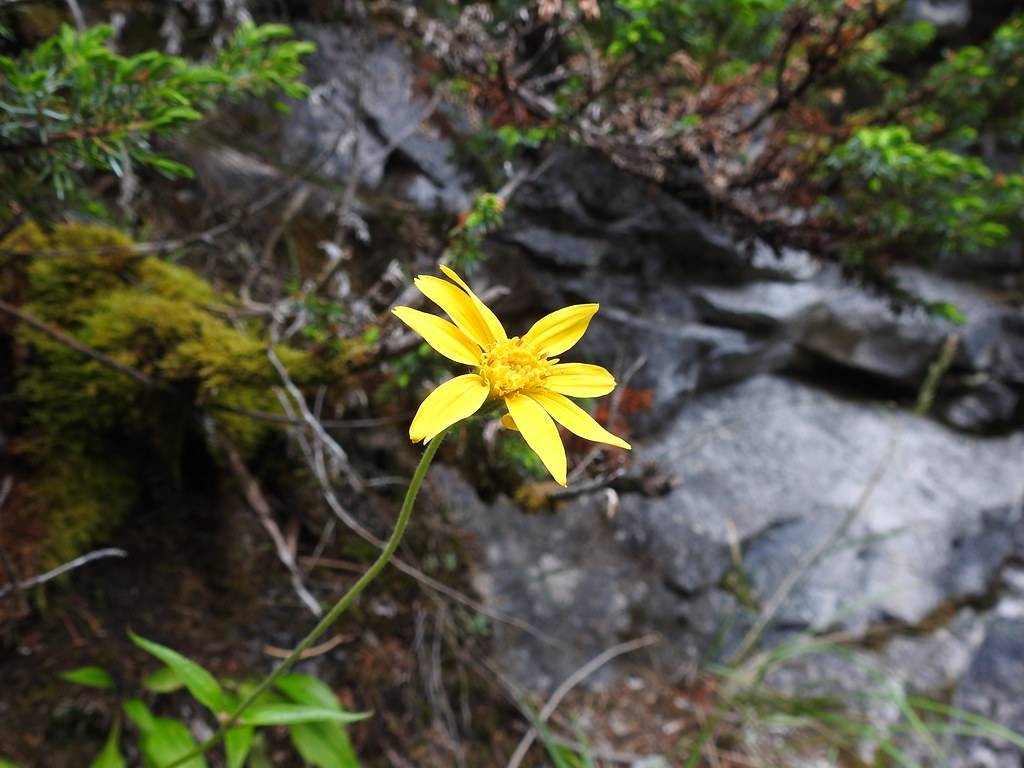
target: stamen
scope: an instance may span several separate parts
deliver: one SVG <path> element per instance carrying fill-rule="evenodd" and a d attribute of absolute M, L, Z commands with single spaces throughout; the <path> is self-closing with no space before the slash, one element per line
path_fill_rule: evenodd
<path fill-rule="evenodd" d="M 492 397 L 499 398 L 518 392 L 538 387 L 548 375 L 553 364 L 542 353 L 519 337 L 513 337 L 505 341 L 495 342 L 484 350 L 478 373 L 490 384 Z"/>

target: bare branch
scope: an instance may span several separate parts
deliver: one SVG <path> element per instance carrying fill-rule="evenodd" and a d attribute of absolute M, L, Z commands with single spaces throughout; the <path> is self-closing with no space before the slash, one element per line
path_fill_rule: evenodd
<path fill-rule="evenodd" d="M 558 686 L 539 713 L 537 719 L 539 725 L 547 722 L 565 697 L 580 683 L 603 666 L 617 657 L 657 643 L 661 638 L 656 635 L 647 635 L 639 638 L 612 646 L 593 658 L 574 672 Z M 538 735 L 534 725 L 521 740 L 508 762 L 506 768 L 518 768 Z"/>
<path fill-rule="evenodd" d="M 300 659 L 306 659 L 315 657 L 329 652 L 338 646 L 353 640 L 355 636 L 349 635 L 336 634 L 328 640 L 320 644 L 310 647 L 300 655 Z M 287 658 L 291 650 L 267 644 L 264 646 L 263 650 L 266 655 L 276 658 L 283 659 Z"/>
<path fill-rule="evenodd" d="M 366 169 L 389 155 L 417 131 L 436 109 L 440 101 L 440 93 L 438 89 L 423 110 L 391 139 L 387 144 L 369 158 L 361 158 L 362 145 L 361 133 L 357 130 L 352 152 L 352 168 L 348 182 L 342 194 L 338 218 L 341 223 L 338 246 L 343 246 L 345 241 L 344 222 L 352 208 L 358 188 Z M 325 289 L 341 267 L 344 259 L 340 258 L 326 265 L 314 282 L 309 293 L 318 294 Z M 361 110 L 361 102 L 357 100 L 357 105 Z"/>
<path fill-rule="evenodd" d="M 140 384 L 148 388 L 156 388 L 161 386 L 158 382 L 139 370 L 119 362 L 105 354 L 77 340 L 60 330 L 0 299 L 0 311 L 12 316 L 33 328 L 47 335 L 71 349 L 102 364 L 107 367 L 131 378 Z"/>
<path fill-rule="evenodd" d="M 88 553 L 63 564 L 52 570 L 36 576 L 0 587 L 0 599 L 17 590 L 25 590 L 47 582 L 73 570 L 96 560 L 112 557 L 127 557 L 127 552 L 119 548 L 105 548 Z"/>
<path fill-rule="evenodd" d="M 310 410 L 303 394 L 293 382 L 287 370 L 278 357 L 272 346 L 268 346 L 267 353 L 269 360 L 277 372 L 284 386 L 285 391 L 299 409 L 303 419 L 322 445 L 326 446 L 344 472 L 348 481 L 356 491 L 361 490 L 364 485 L 363 481 L 351 466 L 347 454 L 337 441 L 327 433 L 322 424 Z"/>
<path fill-rule="evenodd" d="M 290 573 L 293 588 L 305 606 L 317 617 L 323 615 L 320 605 L 304 585 L 301 573 L 279 527 L 273 517 L 272 510 L 258 482 L 245 464 L 233 443 L 222 435 L 216 435 L 210 423 L 209 428 L 214 441 L 220 445 L 249 505 L 256 513 L 261 523 L 273 542 L 278 557 Z"/>
<path fill-rule="evenodd" d="M 320 423 L 325 427 L 333 429 L 370 429 L 410 420 L 413 414 L 408 413 L 387 416 L 345 419 L 319 419 Z M 287 426 L 301 426 L 307 423 L 304 419 L 263 411 L 241 408 L 216 403 L 206 406 L 210 409 L 243 416 L 259 421 Z"/>
<path fill-rule="evenodd" d="M 79 32 L 85 31 L 86 25 L 82 11 L 77 1 L 78 0 L 65 0 L 68 6 L 77 30 Z"/>

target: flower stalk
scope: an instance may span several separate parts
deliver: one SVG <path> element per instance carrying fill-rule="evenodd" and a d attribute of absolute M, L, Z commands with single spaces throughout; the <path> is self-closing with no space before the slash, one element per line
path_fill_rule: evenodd
<path fill-rule="evenodd" d="M 378 557 L 370 567 L 324 616 L 321 620 L 272 672 L 262 680 L 222 722 L 213 735 L 193 750 L 162 767 L 175 768 L 205 753 L 223 740 L 230 728 L 238 726 L 241 717 L 251 704 L 272 686 L 279 677 L 289 671 L 301 657 L 340 617 L 362 592 L 384 569 L 396 551 L 408 525 L 419 490 L 430 466 L 449 429 L 445 429 L 437 434 L 427 445 L 408 487 L 393 532 Z"/>

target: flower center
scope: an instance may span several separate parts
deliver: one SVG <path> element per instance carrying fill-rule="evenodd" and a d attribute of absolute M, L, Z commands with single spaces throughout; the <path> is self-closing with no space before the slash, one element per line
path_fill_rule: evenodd
<path fill-rule="evenodd" d="M 554 362 L 547 359 L 545 355 L 519 337 L 513 337 L 505 341 L 498 341 L 487 347 L 484 351 L 478 373 L 490 384 L 492 397 L 500 398 L 513 393 L 538 387 L 549 373 Z"/>

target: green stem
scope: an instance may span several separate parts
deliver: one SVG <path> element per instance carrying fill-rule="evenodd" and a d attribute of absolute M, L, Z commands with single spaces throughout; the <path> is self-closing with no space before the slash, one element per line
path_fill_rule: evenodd
<path fill-rule="evenodd" d="M 331 627 L 358 596 L 383 570 L 397 549 L 409 522 L 415 501 L 428 469 L 446 434 L 446 429 L 432 439 L 425 450 L 409 485 L 393 532 L 377 559 L 370 567 L 307 635 L 272 672 L 262 680 L 223 722 L 212 736 L 193 750 L 167 764 L 164 768 L 174 768 L 201 755 L 222 741 L 230 728 L 236 726 L 241 714 L 283 674 L 287 672 L 314 643 Z"/>

